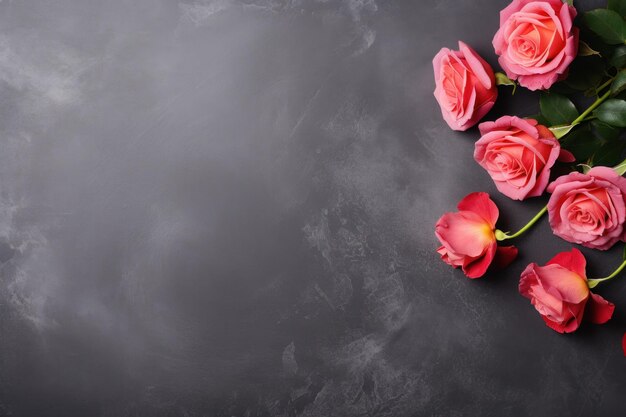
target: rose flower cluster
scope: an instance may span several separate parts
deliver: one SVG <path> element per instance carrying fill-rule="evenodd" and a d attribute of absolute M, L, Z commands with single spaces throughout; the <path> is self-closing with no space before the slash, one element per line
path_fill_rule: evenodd
<path fill-rule="evenodd" d="M 608 7 L 579 13 L 569 0 L 515 0 L 500 12 L 500 26 L 493 38 L 493 49 L 502 71 L 497 72 L 469 45 L 459 41 L 457 50 L 442 48 L 433 59 L 435 86 L 434 95 L 440 107 L 443 118 L 452 130 L 465 131 L 478 124 L 479 138 L 475 143 L 473 158 L 486 172 L 499 192 L 511 199 L 520 201 L 549 194 L 547 204 L 516 233 L 503 232 L 497 228 L 499 209 L 486 192 L 474 192 L 461 199 L 456 211 L 443 214 L 435 224 L 435 234 L 440 243 L 437 252 L 443 261 L 473 279 L 483 277 L 489 270 L 507 267 L 517 256 L 517 248 L 500 242 L 520 237 L 547 214 L 553 235 L 573 244 L 604 251 L 626 240 L 626 173 L 626 141 L 620 139 L 626 124 L 626 0 L 609 1 Z M 519 293 L 527 298 L 548 327 L 560 333 L 574 332 L 584 321 L 601 324 L 611 319 L 616 306 L 591 290 L 601 283 L 616 277 L 626 266 L 626 256 L 611 275 L 601 278 L 587 278 L 585 257 L 576 247 L 556 255 L 544 265 L 530 263 L 520 274 Z M 540 114 L 527 116 L 506 115 L 492 121 L 485 121 L 497 100 L 500 86 L 538 91 Z M 566 173 L 556 177 L 555 171 Z"/>

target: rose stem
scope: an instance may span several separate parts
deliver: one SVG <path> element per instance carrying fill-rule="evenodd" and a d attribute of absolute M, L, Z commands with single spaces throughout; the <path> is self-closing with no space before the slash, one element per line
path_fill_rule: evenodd
<path fill-rule="evenodd" d="M 601 91 L 606 87 L 610 85 L 614 80 L 615 77 L 612 77 L 609 79 L 604 83 L 596 89 L 596 94 L 599 95 L 600 91 Z"/>
<path fill-rule="evenodd" d="M 497 229 L 495 232 L 496 239 L 499 241 L 503 241 L 503 240 L 515 238 L 521 235 L 531 228 L 547 211 L 547 206 L 544 206 L 527 224 L 514 234 L 510 235 L 506 232 L 503 232 Z"/>
<path fill-rule="evenodd" d="M 626 266 L 626 260 L 624 260 L 620 266 L 612 273 L 608 276 L 603 278 L 589 279 L 587 282 L 589 288 L 594 288 L 598 283 L 606 281 L 611 279 L 618 275 Z"/>
<path fill-rule="evenodd" d="M 610 96 L 611 92 L 610 90 L 601 96 L 598 96 L 596 100 L 581 114 L 574 120 L 568 125 L 564 126 L 553 126 L 548 128 L 554 132 L 554 128 L 564 127 L 567 128 L 566 132 L 555 136 L 558 140 L 569 133 L 573 127 L 583 122 L 595 119 L 596 117 L 592 115 L 590 117 L 589 114 Z M 596 89 L 596 94 L 597 94 L 612 83 L 615 77 L 612 77 Z"/>
<path fill-rule="evenodd" d="M 572 126 L 575 125 L 579 124 L 584 119 L 603 102 L 610 96 L 611 92 L 610 90 L 604 94 L 596 99 L 586 110 L 571 123 Z"/>

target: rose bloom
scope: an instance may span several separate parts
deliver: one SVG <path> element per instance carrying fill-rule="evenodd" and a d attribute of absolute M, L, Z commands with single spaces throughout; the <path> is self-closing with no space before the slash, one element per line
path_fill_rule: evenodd
<path fill-rule="evenodd" d="M 474 158 L 488 173 L 501 193 L 515 200 L 523 200 L 528 197 L 540 196 L 544 191 L 549 181 L 550 170 L 561 153 L 561 146 L 550 130 L 533 119 L 523 119 L 513 116 L 504 116 L 493 122 L 485 122 L 478 126 L 482 136 L 475 144 Z M 573 155 L 564 152 L 561 158 L 569 161 L 573 161 Z"/>
<path fill-rule="evenodd" d="M 459 51 L 453 51 L 443 47 L 433 59 L 433 63 L 436 87 L 434 94 L 441 108 L 443 118 L 452 129 L 462 131 L 466 130 L 475 124 L 486 115 L 493 106 L 497 97 L 497 90 L 493 70 L 475 51 L 464 43 L 459 41 Z"/>
<path fill-rule="evenodd" d="M 560 333 L 569 333 L 575 331 L 580 325 L 583 318 L 597 324 L 602 324 L 611 319 L 615 306 L 600 296 L 591 292 L 588 286 L 585 269 L 586 261 L 581 252 L 573 248 L 570 252 L 563 252 L 558 254 L 543 267 L 532 263 L 522 272 L 518 291 L 525 297 L 529 299 L 548 327 Z"/>
<path fill-rule="evenodd" d="M 560 0 L 515 0 L 500 12 L 500 27 L 493 40 L 493 45 L 500 64 L 509 78 L 516 80 L 523 86 L 531 90 L 546 89 L 557 81 L 565 78 L 570 64 L 577 54 L 578 48 L 578 28 L 574 27 L 572 23 L 577 13 L 575 8 Z"/>
<path fill-rule="evenodd" d="M 626 205 L 624 200 L 626 193 L 626 179 L 617 174 L 612 168 L 598 166 L 593 168 L 586 174 L 575 172 L 559 177 L 547 187 L 547 191 L 552 193 L 547 206 L 551 226 L 554 234 L 569 242 L 580 244 L 591 248 L 603 250 L 608 249 L 617 242 L 625 239 L 624 222 L 626 218 Z"/>
<path fill-rule="evenodd" d="M 504 247 L 498 247 L 494 232 L 499 213 L 498 209 L 487 193 L 481 192 L 468 194 L 458 205 L 458 212 L 445 214 L 436 222 L 435 233 L 442 245 L 437 251 L 441 256 L 443 261 L 455 267 L 461 267 L 466 276 L 473 278 L 481 277 L 492 263 L 496 263 L 500 268 L 508 265 L 517 256 L 517 250 L 514 246 Z"/>

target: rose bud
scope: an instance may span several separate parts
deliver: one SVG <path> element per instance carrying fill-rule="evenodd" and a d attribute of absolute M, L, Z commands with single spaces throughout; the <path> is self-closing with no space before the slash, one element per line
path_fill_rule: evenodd
<path fill-rule="evenodd" d="M 518 291 L 525 297 L 529 299 L 548 327 L 560 333 L 571 333 L 579 327 L 583 318 L 593 323 L 602 324 L 608 321 L 612 316 L 615 306 L 600 296 L 591 292 L 588 286 L 585 269 L 586 261 L 581 252 L 574 248 L 569 252 L 560 252 L 543 267 L 532 263 L 522 272 Z"/>
<path fill-rule="evenodd" d="M 482 136 L 475 144 L 474 158 L 488 173 L 501 193 L 515 200 L 524 200 L 525 198 L 539 196 L 544 192 L 549 180 L 550 170 L 559 156 L 564 160 L 572 162 L 573 156 L 568 152 L 562 151 L 559 143 L 550 130 L 533 119 L 523 119 L 513 116 L 504 116 L 493 122 L 486 122 L 478 125 Z"/>
<path fill-rule="evenodd" d="M 578 49 L 578 28 L 573 26 L 573 20 L 577 13 L 574 7 L 561 0 L 515 0 L 500 12 L 500 27 L 493 39 L 493 44 L 499 63 L 510 79 L 517 80 L 519 84 L 531 90 L 546 89 L 556 82 L 566 77 L 569 65 L 576 56 Z"/>
<path fill-rule="evenodd" d="M 624 223 L 626 216 L 626 206 L 624 198 L 626 194 L 626 179 L 622 177 L 611 168 L 598 166 L 591 169 L 585 174 L 574 172 L 558 178 L 547 187 L 547 191 L 552 194 L 547 205 L 550 223 L 553 233 L 567 241 L 595 249 L 606 250 L 625 237 Z"/>
<path fill-rule="evenodd" d="M 462 131 L 466 130 L 475 124 L 486 115 L 493 106 L 497 97 L 497 90 L 493 70 L 475 51 L 464 43 L 459 41 L 459 51 L 453 51 L 447 48 L 442 48 L 433 59 L 434 74 L 436 87 L 434 93 L 436 99 L 440 105 L 443 117 L 451 129 Z"/>
<path fill-rule="evenodd" d="M 495 225 L 499 215 L 498 208 L 486 192 L 476 192 L 468 195 L 458 203 L 458 212 L 445 214 L 436 222 L 435 233 L 442 245 L 437 251 L 443 261 L 454 267 L 461 267 L 466 276 L 470 278 L 482 277 L 492 263 L 496 263 L 500 267 L 504 267 L 514 260 L 517 254 L 517 250 L 514 246 L 504 247 L 498 247 L 495 235 Z"/>

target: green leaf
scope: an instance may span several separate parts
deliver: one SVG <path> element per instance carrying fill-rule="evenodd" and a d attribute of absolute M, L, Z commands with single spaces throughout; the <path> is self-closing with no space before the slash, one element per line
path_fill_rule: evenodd
<path fill-rule="evenodd" d="M 595 88 L 601 84 L 605 71 L 605 62 L 601 57 L 593 55 L 595 56 L 579 57 L 574 60 L 569 70 L 569 75 L 563 83 L 577 91 L 585 91 L 593 89 L 595 94 Z"/>
<path fill-rule="evenodd" d="M 560 126 L 554 126 L 549 128 L 549 129 L 554 135 L 556 139 L 559 139 L 568 134 L 575 126 L 576 125 L 564 125 Z"/>
<path fill-rule="evenodd" d="M 577 161 L 587 161 L 593 154 L 596 149 L 602 144 L 591 132 L 587 124 L 574 130 L 566 136 L 560 141 L 563 148 L 569 150 L 575 156 Z"/>
<path fill-rule="evenodd" d="M 608 6 L 607 4 L 608 9 L 612 10 L 616 12 L 623 17 L 626 17 L 626 1 L 624 0 L 608 0 Z"/>
<path fill-rule="evenodd" d="M 573 0 L 563 0 L 563 3 L 565 3 L 571 6 L 573 6 Z"/>
<path fill-rule="evenodd" d="M 495 75 L 496 85 L 501 86 L 499 85 L 511 86 L 513 87 L 512 94 L 513 95 L 515 94 L 517 86 L 516 82 L 507 77 L 507 75 L 501 72 L 496 72 Z"/>
<path fill-rule="evenodd" d="M 570 124 L 573 120 L 577 118 L 579 114 L 574 104 L 565 96 L 553 93 L 541 94 L 540 103 L 541 114 L 554 126 Z"/>
<path fill-rule="evenodd" d="M 592 120 L 590 123 L 594 136 L 603 141 L 611 141 L 615 140 L 619 137 L 620 133 L 620 129 L 610 125 L 598 120 Z"/>
<path fill-rule="evenodd" d="M 617 164 L 623 160 L 622 156 L 626 148 L 626 142 L 622 141 L 611 141 L 603 144 L 594 154 L 592 158 L 592 166 L 613 166 Z"/>
<path fill-rule="evenodd" d="M 621 127 L 626 127 L 626 101 L 619 99 L 609 99 L 603 103 L 594 111 L 594 115 L 600 120 L 612 126 Z"/>
<path fill-rule="evenodd" d="M 621 69 L 626 67 L 626 45 L 619 45 L 615 50 L 613 54 L 609 60 L 609 64 L 617 69 Z"/>
<path fill-rule="evenodd" d="M 600 52 L 597 51 L 593 49 L 585 42 L 581 40 L 579 42 L 578 56 L 592 56 L 594 55 L 601 56 Z"/>
<path fill-rule="evenodd" d="M 577 18 L 576 24 L 579 28 L 579 39 L 582 39 L 586 43 L 594 50 L 598 51 L 603 57 L 610 57 L 615 49 L 615 45 L 610 45 L 605 42 L 601 37 L 594 32 L 585 24 L 584 19 L 584 14 L 582 10 L 579 13 L 579 18 Z"/>
<path fill-rule="evenodd" d="M 601 37 L 606 43 L 613 44 L 622 44 L 626 39 L 626 24 L 622 16 L 613 10 L 603 9 L 596 9 L 585 13 L 584 18 L 585 23 L 590 29 Z"/>
<path fill-rule="evenodd" d="M 626 70 L 621 70 L 616 76 L 611 84 L 611 95 L 615 96 L 622 92 L 622 91 L 626 90 Z"/>
<path fill-rule="evenodd" d="M 550 92 L 554 93 L 568 96 L 583 92 L 587 90 L 586 88 L 573 87 L 569 85 L 566 81 L 561 81 L 552 85 L 549 90 Z"/>

